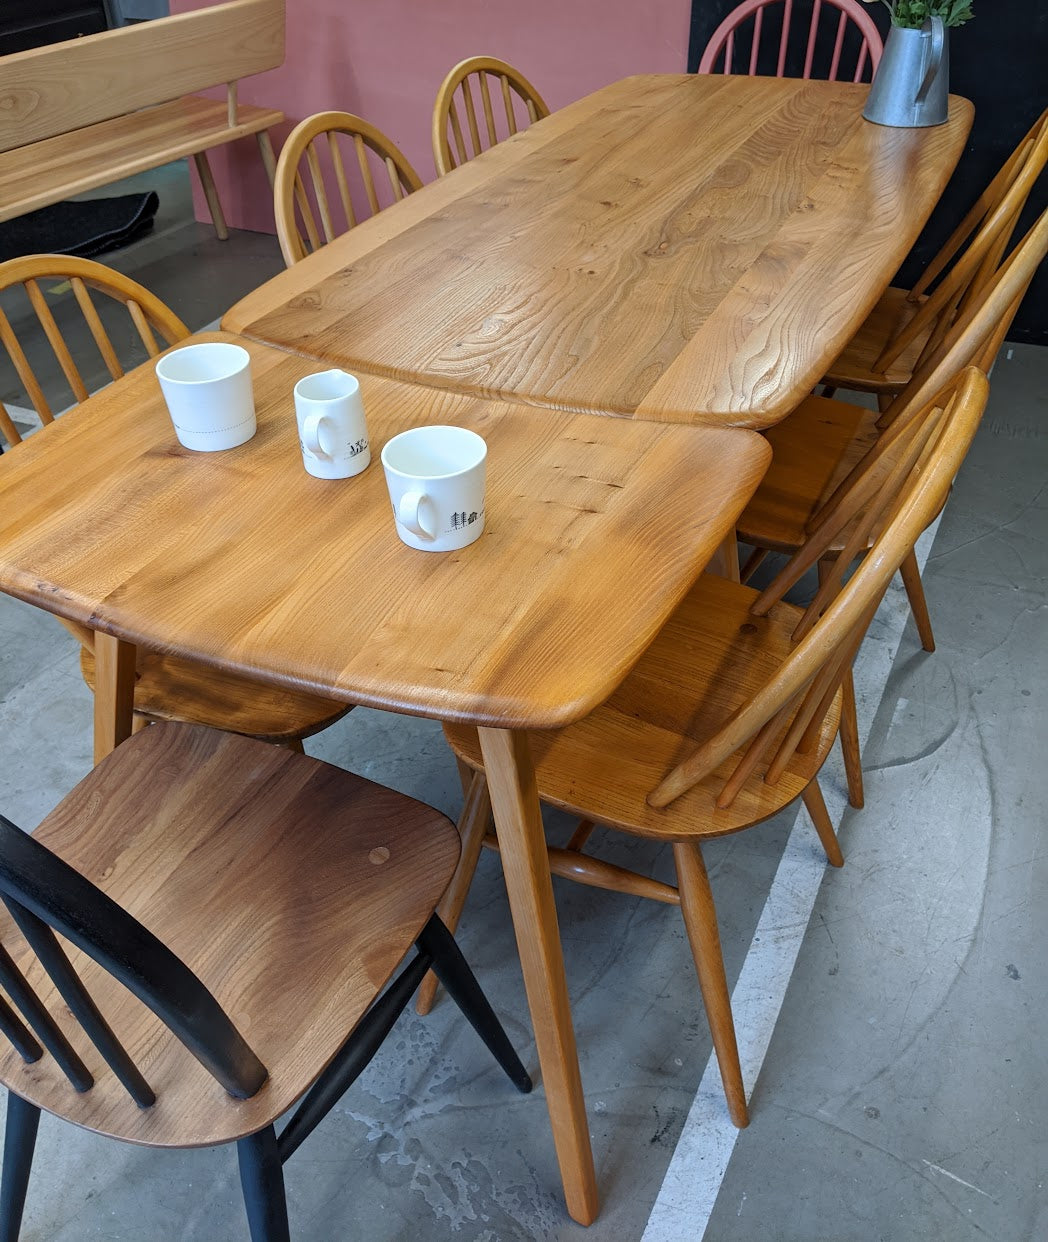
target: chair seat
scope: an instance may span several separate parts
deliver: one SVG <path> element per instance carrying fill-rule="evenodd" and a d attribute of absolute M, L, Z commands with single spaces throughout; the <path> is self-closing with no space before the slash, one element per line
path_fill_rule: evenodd
<path fill-rule="evenodd" d="M 139 652 L 135 693 L 135 713 L 155 721 L 188 721 L 273 742 L 285 742 L 309 736 L 329 726 L 348 712 L 351 707 L 307 692 L 289 691 L 155 652 Z M 95 689 L 95 664 L 93 652 L 81 647 L 81 670 L 90 689 Z"/>
<path fill-rule="evenodd" d="M 85 986 L 158 1096 L 152 1108 L 138 1109 L 54 994 L 54 988 L 8 918 L 1 932 L 5 943 L 96 1079 L 94 1088 L 77 1095 L 50 1054 L 28 1066 L 8 1044 L 0 1056 L 0 1081 L 22 1097 L 81 1126 L 139 1144 L 190 1147 L 226 1142 L 266 1127 L 299 1097 L 339 1048 L 424 927 L 456 867 L 460 841 L 451 821 L 428 806 L 327 764 L 254 740 L 199 727 L 158 724 L 143 731 L 112 753 L 44 820 L 34 835 L 146 925 L 203 980 L 271 1074 L 251 1100 L 233 1100 L 156 1016 L 77 949 L 68 948 Z"/>
<path fill-rule="evenodd" d="M 759 764 L 730 807 L 717 808 L 714 801 L 742 754 L 735 754 L 666 809 L 656 810 L 645 799 L 669 770 L 717 730 L 732 712 L 750 700 L 784 661 L 792 648 L 791 633 L 802 611 L 786 603 L 775 605 L 766 617 L 754 617 L 748 611 L 758 592 L 714 575 L 703 575 L 615 694 L 585 719 L 560 731 L 536 731 L 529 734 L 541 800 L 585 817 L 647 837 L 684 841 L 736 832 L 772 815 L 800 795 L 817 772 L 835 738 L 840 714 L 840 694 L 827 715 L 816 745 L 806 754 L 797 753 L 776 785 L 763 783 L 768 763 Z M 456 754 L 475 767 L 483 766 L 476 729 L 447 725 L 444 730 Z"/>
<path fill-rule="evenodd" d="M 908 301 L 908 290 L 892 286 L 887 289 L 867 318 L 824 377 L 823 382 L 832 386 L 876 393 L 888 393 L 900 391 L 909 381 L 917 367 L 918 361 L 931 330 L 920 333 L 883 372 L 872 370 L 886 345 L 911 320 L 919 304 Z"/>
<path fill-rule="evenodd" d="M 807 539 L 807 524 L 878 438 L 877 420 L 880 413 L 838 400 L 811 396 L 805 399 L 793 414 L 764 432 L 773 450 L 771 465 L 737 523 L 738 537 L 753 546 L 791 553 Z M 840 538 L 834 547 L 843 546 Z"/>

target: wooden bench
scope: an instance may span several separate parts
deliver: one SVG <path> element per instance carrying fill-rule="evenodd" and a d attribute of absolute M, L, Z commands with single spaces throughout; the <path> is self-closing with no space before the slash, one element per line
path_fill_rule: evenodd
<path fill-rule="evenodd" d="M 219 238 L 229 236 L 207 157 L 208 149 L 254 134 L 271 183 L 276 164 L 268 129 L 284 120 L 282 112 L 237 103 L 237 79 L 280 66 L 284 58 L 284 0 L 233 0 L 216 6 L 0 57 L 0 222 L 182 157 L 193 155 Z M 226 99 L 218 102 L 193 93 L 218 85 L 226 85 Z"/>

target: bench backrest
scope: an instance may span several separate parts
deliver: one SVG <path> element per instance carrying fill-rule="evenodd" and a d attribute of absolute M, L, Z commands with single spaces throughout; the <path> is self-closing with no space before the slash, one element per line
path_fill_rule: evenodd
<path fill-rule="evenodd" d="M 284 60 L 284 0 L 233 0 L 215 6 L 0 57 L 0 152 L 73 130 L 279 66 Z"/>

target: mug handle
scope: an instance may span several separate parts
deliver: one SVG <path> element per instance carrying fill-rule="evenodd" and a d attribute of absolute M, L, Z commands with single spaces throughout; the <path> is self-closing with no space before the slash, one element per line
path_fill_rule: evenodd
<path fill-rule="evenodd" d="M 320 412 L 315 412 L 310 414 L 302 421 L 301 434 L 302 443 L 306 450 L 315 456 L 328 460 L 332 460 L 335 454 L 329 449 L 324 447 L 321 437 L 321 429 L 325 421 L 331 421 L 327 414 Z"/>
<path fill-rule="evenodd" d="M 397 506 L 397 520 L 419 538 L 431 541 L 437 538 L 436 524 L 432 501 L 426 494 L 417 492 L 407 492 L 401 498 Z M 428 528 L 423 521 L 423 511 L 424 507 L 430 520 Z"/>

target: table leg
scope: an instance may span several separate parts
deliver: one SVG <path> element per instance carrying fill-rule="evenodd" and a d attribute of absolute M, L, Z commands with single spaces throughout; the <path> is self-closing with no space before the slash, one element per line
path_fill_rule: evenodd
<path fill-rule="evenodd" d="M 599 1206 L 591 1147 L 541 814 L 527 734 L 481 727 L 479 736 L 500 845 L 502 863 L 557 1153 L 569 1214 L 585 1226 L 595 1219 Z"/>
<path fill-rule="evenodd" d="M 734 527 L 719 546 L 709 561 L 705 572 L 715 574 L 735 582 L 740 582 L 740 568 L 736 533 Z"/>
<path fill-rule="evenodd" d="M 97 632 L 94 639 L 95 669 L 94 726 L 94 763 L 98 763 L 132 734 L 136 647 L 111 635 Z"/>

